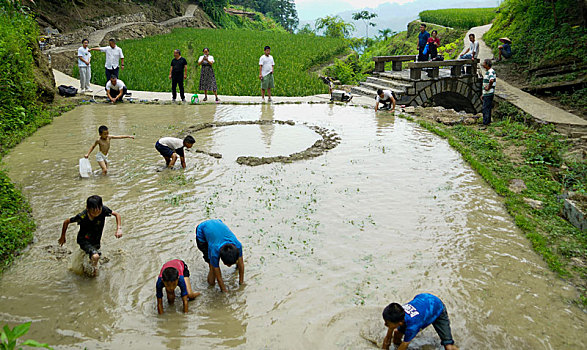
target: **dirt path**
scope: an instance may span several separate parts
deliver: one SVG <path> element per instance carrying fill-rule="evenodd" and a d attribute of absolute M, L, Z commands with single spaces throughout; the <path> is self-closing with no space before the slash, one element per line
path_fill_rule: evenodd
<path fill-rule="evenodd" d="M 97 30 L 93 32 L 88 35 L 88 39 L 90 43 L 97 45 L 103 40 L 108 33 L 115 31 L 130 25 L 140 24 L 155 23 L 153 22 L 127 22 L 118 24 L 105 28 Z M 185 12 L 183 16 L 173 18 L 159 23 L 160 25 L 167 26 L 171 26 L 187 18 L 193 17 L 196 10 L 197 10 L 197 6 L 193 4 L 187 5 L 187 7 Z M 63 52 L 68 51 L 72 51 L 77 50 L 80 44 L 73 44 L 57 47 L 55 47 L 45 51 L 46 53 L 51 54 Z"/>
<path fill-rule="evenodd" d="M 532 116 L 539 121 L 557 124 L 558 129 L 567 133 L 581 131 L 587 132 L 587 121 L 573 114 L 563 110 L 515 87 L 500 79 L 498 70 L 497 74 L 498 78 L 496 89 L 496 95 L 506 100 Z M 487 25 L 476 27 L 470 29 L 464 39 L 465 48 L 469 46 L 468 33 L 474 33 L 479 43 L 480 47 L 479 58 L 482 61 L 487 58 L 494 59 L 491 49 L 485 43 L 482 38 L 485 33 L 490 29 L 492 25 Z"/>

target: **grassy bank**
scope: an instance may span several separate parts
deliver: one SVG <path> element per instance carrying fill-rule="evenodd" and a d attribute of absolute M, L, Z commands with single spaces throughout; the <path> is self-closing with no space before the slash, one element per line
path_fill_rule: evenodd
<path fill-rule="evenodd" d="M 22 9 L 15 6 L 12 2 L 0 1 L 0 158 L 13 147 L 38 128 L 51 122 L 54 117 L 73 107 L 73 102 L 58 100 L 49 105 L 39 103 L 38 98 L 41 94 L 35 75 L 41 72 L 34 67 L 39 58 L 34 56 L 39 54 L 37 43 L 38 28 L 33 18 Z M 18 188 L 11 181 L 4 170 L 0 170 L 0 272 L 12 261 L 14 256 L 32 240 L 35 227 L 28 204 Z"/>
<path fill-rule="evenodd" d="M 258 31 L 243 29 L 204 29 L 182 28 L 175 29 L 172 33 L 138 40 L 126 40 L 118 43 L 125 53 L 125 69 L 120 72 L 120 77 L 132 90 L 159 91 L 171 91 L 171 84 L 168 78 L 170 62 L 173 57 L 173 50 L 179 48 L 188 61 L 188 75 L 187 92 L 198 92 L 200 68 L 195 65 L 204 47 L 208 47 L 215 60 L 214 69 L 219 93 L 226 95 L 257 95 L 259 91 L 259 58 L 263 53 L 264 45 L 270 45 L 275 62 L 275 85 L 274 94 L 280 96 L 303 96 L 329 92 L 327 86 L 314 74 L 307 72 L 311 67 L 327 61 L 347 50 L 347 43 L 343 40 L 316 36 L 296 35 L 284 32 L 268 31 Z M 95 69 L 104 65 L 104 53 L 93 52 L 92 65 Z M 93 74 L 92 83 L 104 86 L 106 83 L 104 74 Z M 78 75 L 77 67 L 74 67 L 74 76 Z"/>
<path fill-rule="evenodd" d="M 467 30 L 470 28 L 483 25 L 488 24 L 496 17 L 496 8 L 471 8 L 469 9 L 451 9 L 429 10 L 420 12 L 419 17 L 424 22 L 434 23 L 445 26 Z"/>
<path fill-rule="evenodd" d="M 505 199 L 505 206 L 517 225 L 530 241 L 535 251 L 541 255 L 551 269 L 577 286 L 581 293 L 583 306 L 587 305 L 587 267 L 587 232 L 583 232 L 570 224 L 561 215 L 563 203 L 559 196 L 565 191 L 576 191 L 580 193 L 587 193 L 587 165 L 583 160 L 572 158 L 566 138 L 555 132 L 552 125 L 531 125 L 527 121 L 532 119 L 504 101 L 495 111 L 495 121 L 485 132 L 476 127 L 460 125 L 448 126 L 434 122 L 422 115 L 415 119 L 421 126 L 448 140 L 449 144 L 460 152 L 465 160 Z M 528 188 L 517 194 L 509 188 L 510 181 L 514 179 L 521 179 Z M 541 207 L 533 207 L 524 199 L 533 199 L 542 202 Z"/>

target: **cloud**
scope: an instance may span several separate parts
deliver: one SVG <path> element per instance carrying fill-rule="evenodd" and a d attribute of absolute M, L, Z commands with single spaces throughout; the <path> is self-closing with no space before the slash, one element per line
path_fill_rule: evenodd
<path fill-rule="evenodd" d="M 369 0 L 367 5 L 365 0 L 339 0 L 338 3 L 345 3 L 351 6 L 356 9 L 368 7 L 370 8 L 374 8 L 384 3 L 392 3 L 403 4 L 414 1 L 416 0 Z M 312 4 L 315 5 L 319 5 L 322 3 L 327 3 L 332 2 L 327 0 L 295 0 L 296 5 L 308 5 Z"/>

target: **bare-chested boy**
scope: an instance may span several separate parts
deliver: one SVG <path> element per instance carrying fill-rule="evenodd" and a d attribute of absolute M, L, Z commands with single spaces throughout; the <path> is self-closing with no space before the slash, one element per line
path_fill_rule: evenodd
<path fill-rule="evenodd" d="M 99 146 L 99 150 L 96 155 L 96 159 L 102 170 L 102 174 L 105 175 L 107 174 L 108 166 L 108 154 L 110 146 L 110 139 L 120 139 L 129 138 L 134 139 L 134 136 L 127 135 L 115 136 L 110 136 L 107 126 L 101 125 L 98 130 L 100 137 L 91 147 L 88 152 L 84 157 L 87 159 L 97 145 Z"/>

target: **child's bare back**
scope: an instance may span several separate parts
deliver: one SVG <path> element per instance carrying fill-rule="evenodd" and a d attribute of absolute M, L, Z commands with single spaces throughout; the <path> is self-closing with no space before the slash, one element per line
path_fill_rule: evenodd
<path fill-rule="evenodd" d="M 134 139 L 134 136 L 127 135 L 113 136 L 109 135 L 108 127 L 104 126 L 99 126 L 99 132 L 100 138 L 95 141 L 88 152 L 84 157 L 87 159 L 97 145 L 99 147 L 99 151 L 97 152 L 96 159 L 98 163 L 102 169 L 102 174 L 106 176 L 108 168 L 107 166 L 108 160 L 108 154 L 110 147 L 110 139 L 119 139 L 130 138 Z"/>

